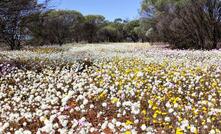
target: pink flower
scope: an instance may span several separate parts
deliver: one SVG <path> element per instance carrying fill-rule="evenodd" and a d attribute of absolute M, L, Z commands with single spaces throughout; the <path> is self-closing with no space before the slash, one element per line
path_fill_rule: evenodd
<path fill-rule="evenodd" d="M 68 110 L 72 108 L 70 106 L 66 106 L 65 105 L 64 110 Z"/>
<path fill-rule="evenodd" d="M 85 125 L 85 121 L 79 120 L 78 123 L 80 126 L 84 126 Z"/>

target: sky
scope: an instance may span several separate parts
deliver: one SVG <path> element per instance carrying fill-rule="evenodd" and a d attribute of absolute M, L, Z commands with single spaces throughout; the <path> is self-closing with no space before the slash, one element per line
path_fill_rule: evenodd
<path fill-rule="evenodd" d="M 130 19 L 128 20 L 139 18 L 139 11 L 140 5 L 142 0 L 52 0 L 50 4 L 53 8 L 60 9 L 76 10 L 81 12 L 84 15 L 94 14 L 101 15 L 105 16 L 107 20 L 113 21 L 115 18 Z"/>

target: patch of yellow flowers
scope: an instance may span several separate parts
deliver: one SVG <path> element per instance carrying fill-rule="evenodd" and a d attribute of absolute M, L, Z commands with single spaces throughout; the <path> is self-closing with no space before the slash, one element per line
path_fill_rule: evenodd
<path fill-rule="evenodd" d="M 210 67 L 205 68 L 198 66 L 188 66 L 184 64 L 174 64 L 167 61 L 160 63 L 147 63 L 140 59 L 126 59 L 116 58 L 103 62 L 101 68 L 96 70 L 97 76 L 94 78 L 100 80 L 100 87 L 109 87 L 114 86 L 116 91 L 113 91 L 107 88 L 108 92 L 107 97 L 116 96 L 110 101 L 114 104 L 120 101 L 129 100 L 132 102 L 146 102 L 141 104 L 140 114 L 144 116 L 139 116 L 139 120 L 145 120 L 147 126 L 151 126 L 156 129 L 160 127 L 167 132 L 173 132 L 177 134 L 190 133 L 196 133 L 209 132 L 213 129 L 221 131 L 221 125 L 219 121 L 221 118 L 220 106 L 221 100 L 220 98 L 221 94 L 221 73 L 217 67 L 216 73 L 214 73 L 214 69 L 208 68 Z M 182 123 L 183 119 L 187 119 L 189 123 L 185 126 L 196 126 L 194 127 L 181 127 L 186 125 Z M 127 120 L 125 125 L 133 125 L 133 122 Z M 137 115 L 130 115 L 137 119 Z M 123 95 L 123 99 L 118 99 Z M 128 130 L 124 133 L 130 133 Z M 165 121 L 165 117 L 167 117 L 167 121 Z M 220 109 L 215 111 L 214 109 Z"/>

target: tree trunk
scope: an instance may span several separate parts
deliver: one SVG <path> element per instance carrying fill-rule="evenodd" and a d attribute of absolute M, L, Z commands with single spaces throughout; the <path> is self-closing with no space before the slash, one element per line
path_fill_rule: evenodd
<path fill-rule="evenodd" d="M 21 45 L 20 41 L 16 40 L 12 40 L 14 41 L 10 41 L 9 44 L 11 50 L 20 50 L 21 49 Z"/>
<path fill-rule="evenodd" d="M 217 42 L 218 44 L 217 37 L 216 26 L 214 26 L 213 31 L 213 44 L 212 49 L 217 49 Z"/>
<path fill-rule="evenodd" d="M 58 42 L 59 46 L 62 46 L 64 42 L 64 41 L 61 40 L 63 39 L 59 39 Z"/>

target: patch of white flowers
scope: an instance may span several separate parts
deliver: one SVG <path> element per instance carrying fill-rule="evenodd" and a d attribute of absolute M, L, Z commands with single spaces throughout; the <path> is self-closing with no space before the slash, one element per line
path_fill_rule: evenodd
<path fill-rule="evenodd" d="M 123 47 L 109 46 L 113 51 L 111 52 L 102 45 L 95 49 L 89 45 L 85 47 L 64 49 L 67 51 L 52 53 L 38 53 L 31 51 L 0 52 L 0 55 L 5 55 L 10 59 L 19 59 L 43 62 L 46 60 L 50 61 L 47 66 L 43 67 L 41 71 L 32 70 L 28 70 L 21 68 L 17 68 L 11 72 L 0 76 L 0 134 L 9 132 L 17 134 L 46 133 L 50 134 L 57 133 L 65 133 L 70 134 L 77 133 L 124 133 L 128 134 L 145 133 L 194 133 L 207 132 L 213 134 L 220 133 L 221 127 L 221 111 L 220 107 L 221 101 L 221 50 L 205 51 L 169 50 L 156 47 L 152 48 L 146 44 L 140 44 L 136 47 L 131 44 L 124 44 L 131 47 Z M 74 72 L 77 65 L 76 59 L 84 58 L 89 55 L 94 59 L 95 66 L 87 69 L 80 73 Z M 78 54 L 86 50 L 86 54 L 80 55 Z M 99 51 L 96 53 L 93 52 L 94 49 Z"/>

